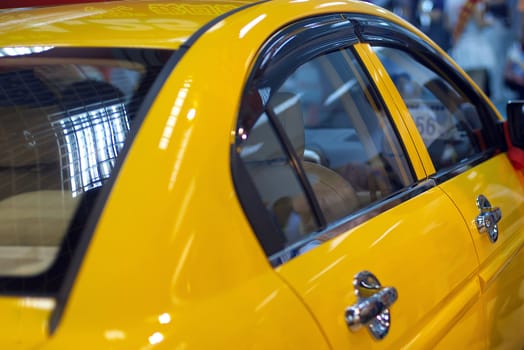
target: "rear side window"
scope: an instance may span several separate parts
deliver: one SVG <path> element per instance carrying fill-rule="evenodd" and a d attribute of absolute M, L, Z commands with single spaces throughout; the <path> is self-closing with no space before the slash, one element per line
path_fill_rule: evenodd
<path fill-rule="evenodd" d="M 479 155 L 486 150 L 487 144 L 485 133 L 480 117 L 482 112 L 479 105 L 454 85 L 440 72 L 422 64 L 407 52 L 396 48 L 375 46 L 374 49 L 397 88 L 399 93 L 416 125 L 437 171 L 446 170 L 471 158 Z"/>
<path fill-rule="evenodd" d="M 274 231 L 257 232 L 260 242 L 268 241 L 267 235 L 282 243 L 276 254 L 269 254 L 274 265 L 284 262 L 295 256 L 302 254 L 332 237 L 337 226 L 350 221 L 355 225 L 361 222 L 370 207 L 379 205 L 397 193 L 413 184 L 414 180 L 408 160 L 394 128 L 358 60 L 351 49 L 343 49 L 316 56 L 283 76 L 279 74 L 273 77 L 269 74 L 259 80 L 264 84 L 248 93 L 240 116 L 236 149 L 249 174 L 260 199 L 274 225 Z M 248 99 L 258 95 L 258 108 L 253 108 Z"/>
<path fill-rule="evenodd" d="M 41 277 L 51 270 L 63 270 L 74 248 L 71 243 L 83 228 L 91 212 L 93 201 L 112 174 L 117 159 L 125 143 L 137 111 L 167 56 L 167 52 L 148 50 L 102 49 L 75 49 L 27 48 L 27 50 L 2 50 L 4 56 L 0 58 L 0 278 L 32 278 Z M 44 281 L 60 279 L 54 275 Z M 57 256 L 62 259 L 57 267 Z"/>

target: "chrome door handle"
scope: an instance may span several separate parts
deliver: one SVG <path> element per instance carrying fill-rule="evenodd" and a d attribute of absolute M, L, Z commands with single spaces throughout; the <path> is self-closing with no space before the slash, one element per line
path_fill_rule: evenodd
<path fill-rule="evenodd" d="M 476 218 L 475 222 L 479 233 L 487 233 L 490 240 L 493 244 L 497 241 L 499 232 L 498 229 L 498 222 L 502 219 L 502 214 L 501 209 L 497 207 L 493 208 L 488 200 L 485 196 L 481 194 L 477 198 L 477 206 L 480 211 L 480 213 Z"/>
<path fill-rule="evenodd" d="M 357 331 L 363 326 L 367 327 L 372 336 L 378 340 L 383 339 L 388 333 L 390 326 L 390 313 L 389 308 L 397 299 L 398 295 L 396 289 L 392 287 L 382 287 L 376 277 L 370 272 L 366 271 L 362 271 L 355 276 L 353 283 L 358 300 L 356 304 L 347 308 L 345 314 L 345 319 L 347 324 L 352 331 Z"/>

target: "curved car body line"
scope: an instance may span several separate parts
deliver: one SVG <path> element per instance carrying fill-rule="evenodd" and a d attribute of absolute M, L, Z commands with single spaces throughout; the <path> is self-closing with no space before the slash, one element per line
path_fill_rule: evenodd
<path fill-rule="evenodd" d="M 186 50 L 178 50 L 171 56 L 162 69 L 145 98 L 137 113 L 135 127 L 131 129 L 121 153 L 114 166 L 114 172 L 106 185 L 98 196 L 91 212 L 88 220 L 83 230 L 71 262 L 66 274 L 63 284 L 55 297 L 57 302 L 50 316 L 49 325 L 47 330 L 51 336 L 58 326 L 77 275 L 95 231 L 97 223 L 105 207 L 105 204 L 110 194 L 116 178 L 128 153 L 137 132 L 138 127 L 143 121 L 149 108 L 153 102 L 156 94 L 162 87 L 165 81 Z"/>
<path fill-rule="evenodd" d="M 478 274 L 481 294 L 480 303 L 487 305 L 485 317 L 487 321 L 488 344 L 495 344 L 499 339 L 504 338 L 508 347 L 517 346 L 518 337 L 510 334 L 508 323 L 508 314 L 516 315 L 522 307 L 521 298 L 517 292 L 506 289 L 508 285 L 516 282 L 519 268 L 522 264 L 522 177 L 522 172 L 512 169 L 507 155 L 505 143 L 500 138 L 500 126 L 497 122 L 502 118 L 491 102 L 466 74 L 459 76 L 455 73 L 463 71 L 445 55 L 446 63 L 441 67 L 445 75 L 453 76 L 453 82 L 465 89 L 470 86 L 475 89 L 475 93 L 467 93 L 479 110 L 479 116 L 484 119 L 484 124 L 489 126 L 485 136 L 491 146 L 452 168 L 441 171 L 434 175 L 435 170 L 431 161 L 423 160 L 426 170 L 451 200 L 462 215 L 465 224 L 468 228 L 477 253 L 479 263 Z M 475 204 L 475 199 L 480 195 L 484 195 L 497 203 L 497 209 L 506 214 L 505 220 L 501 220 L 499 231 L 504 233 L 495 244 L 480 233 L 477 227 L 473 224 L 480 211 Z M 516 303 L 512 311 L 500 305 L 505 303 Z M 503 337 L 496 330 L 490 333 L 490 329 L 505 329 Z M 418 147 L 423 155 L 426 147 Z M 412 126 L 408 129 L 414 131 L 417 137 L 416 129 Z M 402 107 L 402 115 L 409 115 Z"/>
<path fill-rule="evenodd" d="M 41 45 L 107 47 L 116 45 L 180 50 L 162 80 L 140 111 L 143 120 L 126 151 L 97 222 L 77 273 L 72 279 L 69 292 L 59 296 L 53 335 L 46 332 L 54 305 L 51 300 L 28 297 L 1 298 L 0 305 L 9 314 L 0 316 L 0 325 L 8 334 L 6 339 L 19 348 L 64 349 L 79 348 L 152 349 L 213 348 L 272 348 L 325 349 L 345 344 L 376 346 L 365 332 L 351 334 L 342 322 L 344 309 L 355 301 L 351 279 L 357 269 L 372 269 L 386 286 L 393 282 L 400 292 L 392 320 L 397 323 L 381 345 L 435 345 L 446 334 L 448 341 L 461 345 L 463 329 L 469 336 L 479 334 L 476 345 L 484 345 L 489 324 L 484 321 L 486 305 L 476 303 L 481 290 L 477 277 L 479 258 L 464 225 L 465 216 L 456 208 L 469 202 L 469 197 L 452 202 L 445 194 L 473 181 L 473 176 L 451 186 L 433 186 L 412 200 L 406 201 L 274 270 L 256 238 L 236 193 L 230 167 L 239 107 L 249 74 L 263 45 L 276 31 L 299 19 L 338 12 L 379 15 L 411 30 L 411 26 L 388 12 L 366 2 L 347 0 L 328 3 L 321 1 L 276 0 L 252 4 L 244 1 L 165 3 L 138 1 L 70 6 L 22 11 L 13 17 L 0 17 L 0 47 Z M 426 314 L 449 301 L 432 322 L 433 328 L 422 330 L 422 323 L 410 334 L 412 322 L 427 321 Z M 489 283 L 500 270 L 495 266 L 483 270 Z M 489 257 L 491 246 L 475 236 L 474 241 Z M 414 275 L 401 270 L 402 265 L 414 269 Z M 516 249 L 521 243 L 513 240 L 508 249 Z M 503 169 L 509 173 L 512 167 L 507 161 Z M 427 209 L 415 217 L 411 214 L 422 208 Z M 218 17 L 224 11 L 229 14 L 226 19 Z M 491 171 L 492 179 L 503 173 Z M 454 262 L 453 268 L 439 261 Z M 388 107 L 395 97 L 387 97 Z M 178 17 L 176 13 L 193 9 Z M 417 166 L 417 178 L 423 177 Z M 377 65 L 371 60 L 366 67 Z M 462 326 L 450 329 L 450 324 Z"/>
<path fill-rule="evenodd" d="M 48 330 L 52 335 L 58 326 L 62 314 L 66 305 L 72 287 L 86 251 L 93 235 L 98 219 L 104 208 L 105 203 L 124 160 L 127 155 L 135 137 L 138 129 L 155 99 L 158 92 L 162 87 L 172 71 L 188 49 L 205 31 L 234 12 L 242 10 L 237 8 L 229 12 L 222 14 L 204 25 L 189 37 L 187 41 L 173 55 L 159 74 L 145 98 L 137 113 L 135 127 L 131 129 L 124 148 L 114 167 L 114 174 L 109 181 L 103 192 L 99 195 L 95 206 L 80 241 L 79 246 L 68 271 L 64 282 L 56 298 L 57 302 L 51 315 Z"/>
<path fill-rule="evenodd" d="M 274 34 L 257 56 L 255 63 L 251 67 L 251 73 L 247 81 L 243 100 L 248 100 L 244 97 L 254 91 L 274 88 L 274 86 L 259 85 L 259 81 L 265 72 L 265 65 L 272 64 L 272 70 L 269 74 L 277 80 L 288 72 L 293 70 L 308 59 L 315 57 L 321 50 L 318 45 L 319 41 L 325 43 L 329 42 L 333 49 L 344 46 L 348 46 L 357 42 L 350 22 L 337 15 L 328 14 L 307 18 L 294 24 L 293 26 L 281 28 L 278 32 Z M 233 150 L 232 167 L 232 173 L 241 205 L 247 213 L 254 231 L 258 233 L 259 238 L 263 237 L 261 243 L 267 255 L 271 256 L 276 251 L 280 250 L 282 243 L 280 235 L 273 234 L 276 228 L 272 225 L 267 225 L 266 220 L 260 220 L 265 214 L 257 214 L 260 203 L 247 196 L 242 196 L 241 193 L 249 193 L 257 190 L 252 184 L 242 180 L 246 175 L 243 171 L 239 154 Z M 312 207 L 317 223 L 322 230 L 326 227 L 326 221 L 307 178 L 298 156 L 286 136 L 281 124 L 271 110 L 266 106 L 266 112 L 273 126 L 282 137 L 283 147 L 288 154 Z M 286 57 L 295 57 L 297 52 L 301 53 L 300 58 L 292 59 L 292 64 L 279 65 L 278 62 L 282 60 L 286 61 Z M 272 80 L 264 76 L 263 81 Z M 249 105 L 240 107 L 250 109 Z M 323 43 L 320 48 L 325 48 Z"/>
<path fill-rule="evenodd" d="M 455 328 L 460 328 L 460 322 L 464 322 L 464 318 L 468 313 L 475 312 L 475 308 L 478 308 L 478 303 L 480 296 L 479 283 L 477 278 L 473 273 L 465 282 L 450 293 L 450 298 L 442 301 L 432 310 L 428 314 L 426 318 L 417 323 L 415 327 L 417 336 L 408 343 L 400 342 L 394 345 L 393 348 L 416 349 L 423 349 L 434 348 L 438 346 L 440 341 L 450 333 Z M 478 334 L 479 339 L 483 341 L 484 335 Z"/>
<path fill-rule="evenodd" d="M 301 293 L 315 313 L 336 349 L 349 344 L 356 347 L 368 347 L 372 345 L 370 337 L 350 337 L 338 332 L 332 315 L 355 302 L 355 297 L 352 292 L 350 274 L 345 278 L 339 278 L 349 269 L 376 271 L 381 276 L 394 275 L 394 281 L 380 280 L 385 285 L 391 285 L 399 290 L 399 298 L 392 309 L 392 326 L 388 335 L 380 345 L 386 348 L 432 348 L 441 340 L 450 336 L 455 327 L 459 332 L 472 325 L 467 321 L 473 319 L 473 327 L 479 327 L 475 322 L 483 314 L 479 301 L 480 289 L 477 276 L 478 261 L 468 233 L 463 226 L 463 218 L 456 212 L 453 204 L 437 186 L 381 214 L 382 218 L 387 217 L 391 220 L 372 218 L 329 241 L 279 267 L 278 271 Z M 436 208 L 447 216 L 447 221 L 431 219 Z M 456 262 L 452 270 L 438 262 L 439 253 L 442 260 Z M 418 272 L 432 277 L 423 280 L 405 270 Z M 327 292 L 333 299 L 333 303 L 326 303 L 323 297 Z M 378 252 L 393 251 L 400 249 L 386 258 Z M 416 299 L 418 307 L 408 307 Z M 430 252 L 426 247 L 441 247 Z M 485 342 L 480 332 L 479 344 Z M 407 217 L 408 212 L 418 214 Z M 448 245 L 451 238 L 454 245 Z M 419 210 L 423 205 L 427 210 Z M 479 334 L 474 331 L 466 334 Z"/>
<path fill-rule="evenodd" d="M 185 54 L 159 93 L 133 143 L 101 217 L 60 323 L 52 339 L 58 339 L 81 326 L 77 322 L 85 323 L 73 316 L 88 313 L 104 322 L 91 322 L 93 329 L 85 332 L 98 334 L 96 342 L 103 343 L 109 341 L 104 335 L 109 325 L 122 324 L 122 330 L 131 329 L 136 322 L 149 324 L 157 310 L 179 310 L 201 293 L 206 296 L 223 292 L 223 288 L 264 273 L 274 274 L 255 239 L 240 234 L 251 231 L 235 198 L 229 195 L 234 192 L 229 170 L 222 165 L 229 163 L 229 139 L 216 136 L 231 133 L 242 88 L 241 84 L 223 84 L 228 81 L 241 82 L 245 80 L 246 70 L 253 57 L 252 45 L 243 44 L 253 40 L 252 31 L 240 38 L 238 34 L 260 14 L 251 7 L 242 12 L 254 12 L 252 17 L 230 16 L 227 27 L 214 26 L 214 30 L 204 33 Z M 119 246 L 118 255 L 135 250 L 156 252 L 155 262 L 148 266 L 151 275 L 135 275 L 132 270 L 140 268 L 136 265 L 144 257 L 136 256 L 130 261 L 115 258 L 114 245 Z M 197 266 L 189 256 L 187 263 L 182 260 L 185 250 L 207 238 L 216 240 L 211 251 L 205 253 Z M 188 207 L 204 209 L 215 205 L 224 209 L 220 216 L 210 212 L 206 220 L 197 219 L 187 211 Z M 167 291 L 131 314 L 129 307 L 138 297 L 162 290 Z M 187 296 L 184 286 L 190 276 L 209 276 L 209 279 Z M 184 156 L 192 149 L 200 148 L 199 143 L 207 145 L 216 152 L 212 158 L 196 150 L 191 160 Z M 212 277 L 220 266 L 233 278 L 227 284 L 221 276 Z M 257 37 L 261 44 L 271 33 L 272 24 L 268 24 Z M 170 120 L 176 120 L 176 125 L 169 137 L 165 137 L 166 126 Z M 140 340 L 126 339 L 131 345 L 147 340 L 147 335 L 141 335 Z M 216 65 L 206 65 L 211 51 L 216 59 Z M 110 290 L 94 287 L 110 283 L 118 287 Z M 102 266 L 98 263 L 106 259 L 114 261 L 113 266 Z M 218 235 L 214 231 L 216 227 L 230 227 Z M 230 40 L 230 48 L 217 44 L 224 40 Z M 209 169 L 213 169 L 214 180 L 206 179 Z M 243 257 L 249 257 L 250 264 L 239 264 Z M 154 168 L 156 172 L 141 176 L 145 170 Z M 194 227 L 187 226 L 192 219 L 200 223 Z M 217 198 L 207 198 L 208 191 L 213 191 Z M 216 183 L 229 184 L 217 190 Z M 153 221 L 156 225 L 153 233 L 149 226 Z M 184 168 L 177 168 L 182 161 L 187 162 Z M 238 97 L 224 100 L 223 95 Z M 216 261 L 223 261 L 225 265 L 216 266 Z M 184 145 L 190 134 L 192 142 Z M 280 21 L 289 21 L 283 14 Z M 174 104 L 181 107 L 173 112 Z M 217 117 L 230 115 L 231 119 Z M 122 315 L 128 315 L 121 324 Z M 163 136 L 165 143 L 160 146 Z"/>
<path fill-rule="evenodd" d="M 184 305 L 200 292 L 207 296 L 222 292 L 225 285 L 233 285 L 262 273 L 273 273 L 255 238 L 240 234 L 251 231 L 236 198 L 229 195 L 234 192 L 230 172 L 223 164 L 229 164 L 229 138 L 218 137 L 232 132 L 247 71 L 257 52 L 253 48 L 261 46 L 274 30 L 294 19 L 313 15 L 317 11 L 315 2 L 285 5 L 279 2 L 264 2 L 227 17 L 228 26 L 216 25 L 198 39 L 186 53 L 159 92 L 130 149 L 99 222 L 72 291 L 62 319 L 53 339 L 81 327 L 73 315 L 90 314 L 105 321 L 91 324 L 101 336 L 110 324 L 121 324 L 126 330 L 137 322 L 148 322 L 155 310 L 178 309 L 177 305 Z M 211 278 L 185 297 L 184 283 L 191 276 L 206 276 L 217 269 L 215 261 L 223 261 L 233 279 L 226 284 L 216 277 Z M 205 237 L 213 239 L 212 249 L 204 253 L 198 266 L 190 261 L 171 261 L 173 256 L 184 257 L 184 250 L 202 241 Z M 139 255 L 129 261 L 114 258 L 116 253 L 125 256 L 127 251 L 156 252 L 155 262 L 148 266 L 151 275 L 131 273 L 143 256 Z M 159 296 L 131 314 L 128 309 L 135 299 L 154 291 L 163 291 L 175 294 Z M 215 205 L 225 210 L 219 215 L 210 212 L 204 221 L 187 212 L 188 207 L 204 209 Z M 348 2 L 359 11 L 372 13 L 378 8 L 359 2 Z M 159 146 L 170 120 L 176 120 L 175 127 L 165 140 L 165 146 Z M 322 8 L 325 13 L 348 10 L 345 4 Z M 200 143 L 215 151 L 213 157 L 198 150 Z M 250 264 L 239 264 L 242 256 L 249 256 Z M 215 227 L 229 227 L 217 237 Z M 117 286 L 109 290 L 100 287 L 107 283 Z M 111 267 L 100 264 L 107 259 L 114 262 Z M 211 181 L 207 176 L 211 168 L 215 177 Z M 214 58 L 214 65 L 208 64 L 211 52 Z M 143 174 L 145 169 L 154 169 L 154 173 Z M 156 225 L 153 233 L 149 226 L 153 221 Z M 188 226 L 190 221 L 199 223 L 193 227 Z M 190 158 L 186 157 L 194 148 L 194 155 Z M 207 197 L 209 190 L 217 196 Z M 185 166 L 179 169 L 179 164 L 186 161 Z M 216 183 L 225 184 L 217 190 Z M 220 45 L 226 39 L 229 45 Z M 264 14 L 264 20 L 257 21 Z M 222 96 L 230 96 L 226 101 Z M 92 300 L 99 301 L 94 306 Z"/>

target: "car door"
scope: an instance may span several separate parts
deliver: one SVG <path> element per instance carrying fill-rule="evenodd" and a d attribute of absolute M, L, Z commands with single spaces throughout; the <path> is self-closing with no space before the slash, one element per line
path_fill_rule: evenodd
<path fill-rule="evenodd" d="M 241 202 L 261 244 L 278 274 L 293 288 L 313 314 L 333 348 L 383 348 L 453 346 L 485 346 L 485 325 L 477 275 L 478 259 L 466 224 L 456 205 L 434 179 L 428 177 L 421 158 L 400 113 L 390 113 L 386 107 L 396 105 L 389 94 L 379 94 L 378 87 L 386 89 L 376 71 L 365 69 L 374 65 L 368 58 L 369 45 L 359 43 L 354 24 L 338 15 L 328 15 L 297 22 L 275 34 L 260 54 L 246 89 L 238 123 L 234 162 L 240 171 L 233 172 Z M 247 196 L 251 188 L 257 195 Z"/>
<path fill-rule="evenodd" d="M 491 104 L 476 90 L 471 87 L 471 82 L 460 75 L 450 63 L 442 60 L 434 49 L 416 42 L 405 34 L 398 31 L 391 36 L 397 38 L 386 45 L 369 37 L 374 51 L 396 87 L 395 92 L 405 104 L 399 107 L 401 115 L 408 116 L 406 124 L 415 123 L 419 133 L 412 138 L 423 143 L 421 159 L 428 174 L 455 204 L 464 218 L 472 237 L 479 260 L 479 279 L 486 316 L 486 327 L 489 348 L 520 348 L 524 341 L 524 335 L 519 330 L 518 320 L 522 319 L 524 308 L 522 293 L 524 253 L 522 248 L 524 243 L 523 225 L 524 215 L 523 173 L 514 169 L 503 150 L 504 146 L 499 119 Z M 426 106 L 423 112 L 422 105 Z"/>

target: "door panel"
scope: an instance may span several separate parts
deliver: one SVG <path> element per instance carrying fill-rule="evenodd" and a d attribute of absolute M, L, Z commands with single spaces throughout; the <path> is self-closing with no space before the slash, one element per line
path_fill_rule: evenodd
<path fill-rule="evenodd" d="M 481 270 L 480 274 L 483 284 L 489 284 L 503 265 L 502 261 L 510 258 L 524 241 L 524 236 L 518 234 L 524 223 L 523 211 L 524 207 L 524 195 L 515 172 L 505 154 L 501 154 L 441 184 L 441 188 L 449 195 L 462 212 L 472 234 L 473 240 L 481 262 L 489 262 L 495 265 L 491 268 L 481 263 Z M 496 243 L 492 243 L 486 234 L 479 233 L 474 220 L 480 214 L 476 202 L 477 196 L 483 194 L 490 202 L 493 207 L 500 207 L 502 214 L 502 220 L 498 223 L 499 233 Z M 517 245 L 511 243 L 514 239 Z"/>
<path fill-rule="evenodd" d="M 486 309 L 488 329 L 489 345 L 490 349 L 518 349 L 522 348 L 523 341 L 522 326 L 522 318 L 524 314 L 523 295 L 524 297 L 524 287 L 522 282 L 524 279 L 524 271 L 522 268 L 524 260 L 524 251 L 519 247 L 518 253 L 511 258 L 507 266 L 497 275 L 496 279 L 493 283 L 483 290 L 482 300 L 485 305 Z"/>
<path fill-rule="evenodd" d="M 318 33 L 315 45 L 300 41 L 308 35 L 297 35 L 295 26 L 284 39 L 285 48 L 269 45 L 272 55 L 262 53 L 260 62 L 267 62 L 247 85 L 237 130 L 236 157 L 252 181 L 250 190 L 257 194 L 243 200 L 254 208 L 248 214 L 260 242 L 271 242 L 263 247 L 276 271 L 304 301 L 334 349 L 357 348 L 430 348 L 438 345 L 462 348 L 469 346 L 485 347 L 485 325 L 478 276 L 478 258 L 468 228 L 456 206 L 434 181 L 426 179 L 430 157 L 416 148 L 425 146 L 422 137 L 413 138 L 410 129 L 415 123 L 406 123 L 408 117 L 396 110 L 399 97 L 388 92 L 380 80 L 387 76 L 384 69 L 375 72 L 365 44 L 350 44 L 341 48 L 340 43 Z M 381 341 L 377 340 L 363 327 L 355 332 L 348 327 L 346 311 L 358 302 L 353 277 L 366 270 L 375 275 L 382 286 L 395 288 L 398 298 L 391 294 L 391 328 Z M 255 211 L 259 218 L 266 214 L 268 225 L 264 226 L 254 216 Z M 304 26 L 300 30 L 313 31 L 322 26 Z M 336 32 L 335 26 L 329 25 L 329 36 Z M 461 337 L 455 330 L 465 331 Z"/>
<path fill-rule="evenodd" d="M 464 348 L 477 349 L 481 349 L 486 348 L 486 338 L 485 333 L 479 333 L 478 329 L 484 329 L 485 320 L 481 303 L 478 302 L 470 308 L 465 308 L 464 313 L 459 322 L 454 324 L 448 331 L 446 335 L 435 345 L 434 349 L 448 350 L 457 348 L 456 344 L 462 344 Z M 463 336 L 466 334 L 473 335 L 466 338 Z M 476 287 L 478 288 L 478 283 Z"/>
<path fill-rule="evenodd" d="M 482 299 L 486 307 L 487 326 L 489 330 L 490 347 L 497 348 L 515 348 L 515 344 L 524 344 L 524 335 L 520 330 L 520 323 L 524 315 L 524 282 L 524 253 L 523 249 L 524 241 L 524 194 L 518 177 L 505 154 L 500 154 L 492 159 L 479 165 L 464 173 L 442 184 L 441 188 L 449 195 L 462 212 L 471 233 L 480 261 L 480 282 L 483 294 Z M 502 217 L 498 224 L 498 240 L 493 244 L 485 233 L 479 233 L 474 220 L 480 214 L 476 204 L 476 199 L 481 193 L 490 201 L 492 206 L 500 208 Z"/>
<path fill-rule="evenodd" d="M 501 146 L 495 130 L 500 130 L 495 124 L 498 116 L 483 97 L 479 95 L 455 72 L 444 69 L 447 64 L 435 56 L 430 59 L 421 52 L 411 52 L 402 46 L 385 48 L 376 43 L 373 49 L 382 64 L 375 63 L 377 70 L 386 69 L 396 89 L 392 92 L 396 101 L 403 100 L 404 106 L 397 104 L 399 112 L 406 117 L 406 124 L 413 123 L 409 128 L 420 149 L 421 159 L 429 176 L 435 179 L 444 192 L 448 195 L 462 215 L 470 233 L 479 261 L 478 275 L 482 295 L 481 300 L 484 309 L 489 348 L 515 348 L 524 343 L 524 335 L 518 322 L 524 317 L 524 309 L 521 295 L 524 263 L 522 248 L 524 244 L 523 226 L 524 216 L 524 197 L 522 174 L 516 173 L 504 153 L 500 151 Z M 480 194 L 487 198 L 483 211 L 492 220 L 498 220 L 498 212 L 494 208 L 501 209 L 502 217 L 498 225 L 497 237 L 493 236 L 491 240 L 487 232 L 481 233 L 477 227 L 477 218 L 481 212 L 477 203 Z M 406 92 L 406 76 L 410 77 L 411 91 L 420 92 L 415 96 Z M 423 114 L 420 107 L 423 103 L 430 114 Z M 429 126 L 437 137 L 431 137 Z M 420 139 L 425 144 L 420 148 Z"/>
<path fill-rule="evenodd" d="M 436 187 L 383 213 L 281 266 L 277 270 L 303 298 L 317 318 L 334 348 L 346 348 L 362 346 L 368 348 L 388 348 L 433 346 L 455 327 L 467 328 L 468 332 L 459 337 L 450 337 L 450 342 L 457 347 L 482 342 L 483 324 L 474 320 L 481 319 L 482 313 L 478 303 L 480 288 L 476 278 L 477 258 L 468 232 L 461 217 L 452 202 Z M 356 302 L 353 284 L 354 274 L 366 270 L 372 272 L 384 286 L 391 286 L 397 289 L 398 299 L 391 308 L 391 327 L 388 335 L 381 341 L 377 341 L 364 329 L 354 332 L 349 329 L 344 320 L 345 309 Z"/>

